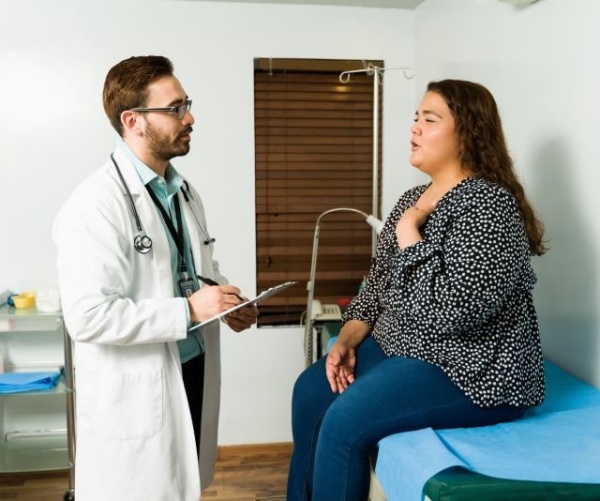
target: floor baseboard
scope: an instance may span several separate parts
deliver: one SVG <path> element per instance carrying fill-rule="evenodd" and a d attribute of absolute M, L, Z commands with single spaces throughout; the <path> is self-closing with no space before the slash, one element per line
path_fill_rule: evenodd
<path fill-rule="evenodd" d="M 293 443 L 289 442 L 285 442 L 283 443 L 266 443 L 256 444 L 234 445 L 218 446 L 217 455 L 218 459 L 222 459 L 234 456 L 250 456 L 268 453 L 269 454 L 285 454 L 290 455 L 293 448 Z"/>

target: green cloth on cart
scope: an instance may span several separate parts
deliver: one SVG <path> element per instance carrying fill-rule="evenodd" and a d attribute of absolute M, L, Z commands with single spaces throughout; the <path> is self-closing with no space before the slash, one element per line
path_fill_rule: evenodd
<path fill-rule="evenodd" d="M 22 372 L 0 373 L 0 394 L 5 394 L 27 392 L 45 390 L 53 388 L 59 381 L 61 375 L 60 371 L 45 371 L 43 372 Z"/>

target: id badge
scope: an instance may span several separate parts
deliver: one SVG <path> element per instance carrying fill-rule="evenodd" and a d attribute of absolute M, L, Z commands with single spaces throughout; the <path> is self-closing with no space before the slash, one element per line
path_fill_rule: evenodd
<path fill-rule="evenodd" d="M 182 296 L 188 298 L 195 292 L 196 292 L 197 288 L 193 279 L 188 276 L 187 273 L 179 280 L 179 286 Z"/>

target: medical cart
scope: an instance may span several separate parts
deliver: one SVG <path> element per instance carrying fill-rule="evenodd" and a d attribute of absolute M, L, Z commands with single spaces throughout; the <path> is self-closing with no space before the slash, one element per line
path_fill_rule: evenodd
<path fill-rule="evenodd" d="M 74 378 L 70 338 L 67 333 L 61 313 L 45 313 L 38 311 L 35 307 L 19 309 L 5 304 L 0 307 L 0 354 L 4 372 L 27 372 L 60 371 L 59 383 L 49 389 L 0 394 L 0 474 L 69 470 L 68 488 L 63 497 L 64 501 L 74 501 L 74 467 L 75 445 L 74 408 Z"/>

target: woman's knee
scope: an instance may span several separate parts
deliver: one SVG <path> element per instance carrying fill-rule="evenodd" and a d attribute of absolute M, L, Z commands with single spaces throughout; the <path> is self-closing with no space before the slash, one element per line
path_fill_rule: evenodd
<path fill-rule="evenodd" d="M 329 408 L 325 414 L 324 414 L 319 435 L 319 442 L 328 444 L 329 447 L 340 447 L 345 450 L 350 451 L 370 450 L 372 444 L 368 443 L 366 437 L 370 436 L 369 424 L 363 421 L 355 410 L 355 405 L 346 405 L 343 401 L 346 395 L 342 394 Z"/>
<path fill-rule="evenodd" d="M 324 365 L 318 361 L 299 375 L 294 385 L 292 395 L 292 413 L 298 417 L 302 415 L 302 420 L 310 419 L 310 416 L 317 416 L 319 420 L 337 396 L 331 391 L 325 375 Z"/>
<path fill-rule="evenodd" d="M 305 408 L 310 397 L 306 394 L 309 387 L 307 380 L 304 376 L 303 372 L 295 381 L 292 393 L 292 409 L 300 409 Z"/>

